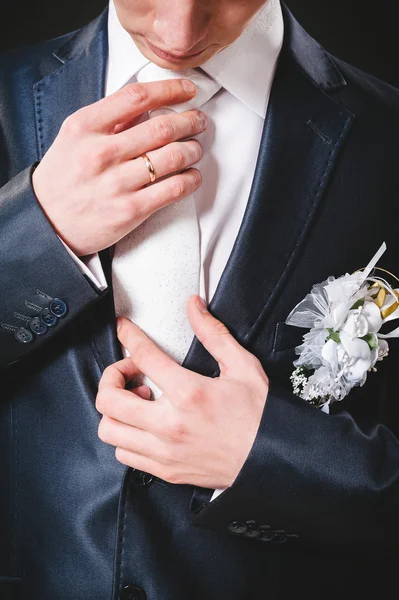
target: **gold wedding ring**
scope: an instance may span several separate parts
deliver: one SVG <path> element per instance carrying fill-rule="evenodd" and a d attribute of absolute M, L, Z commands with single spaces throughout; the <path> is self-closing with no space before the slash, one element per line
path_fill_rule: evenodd
<path fill-rule="evenodd" d="M 156 179 L 155 170 L 153 164 L 145 152 L 141 157 L 144 161 L 148 169 L 150 176 L 150 183 L 153 183 Z"/>

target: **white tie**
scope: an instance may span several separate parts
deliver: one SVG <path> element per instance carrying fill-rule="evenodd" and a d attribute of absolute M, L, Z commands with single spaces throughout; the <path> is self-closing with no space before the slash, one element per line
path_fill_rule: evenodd
<path fill-rule="evenodd" d="M 132 232 L 116 244 L 112 268 L 116 316 L 125 316 L 134 322 L 171 357 L 181 364 L 185 357 L 193 339 L 193 333 L 186 314 L 186 304 L 190 296 L 199 292 L 200 265 L 200 244 L 199 229 L 194 194 L 158 211 Z M 151 62 L 136 75 L 139 82 L 146 82 L 176 78 L 186 78 L 191 80 L 197 85 L 197 95 L 189 102 L 162 109 L 151 111 L 150 117 L 171 112 L 181 112 L 202 106 L 220 89 L 220 85 L 201 71 L 192 69 L 178 73 L 160 68 Z M 144 381 L 152 390 L 156 400 L 161 394 L 159 388 L 146 377 Z"/>

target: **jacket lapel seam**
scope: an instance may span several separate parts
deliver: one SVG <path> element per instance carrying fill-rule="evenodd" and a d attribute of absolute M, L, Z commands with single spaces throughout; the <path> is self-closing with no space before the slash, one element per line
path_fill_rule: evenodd
<path fill-rule="evenodd" d="M 325 181 L 329 173 L 330 167 L 334 160 L 338 148 L 348 132 L 352 123 L 354 116 L 347 109 L 343 109 L 347 112 L 347 117 L 342 128 L 341 134 L 336 141 L 328 157 L 323 174 L 315 191 L 313 201 L 304 224 L 303 230 L 296 243 L 287 262 L 287 265 L 279 279 L 271 295 L 253 323 L 244 338 L 246 344 L 253 340 L 259 324 L 263 321 L 265 314 L 278 297 L 282 290 L 286 279 L 296 257 L 297 251 L 308 234 L 308 228 L 318 206 L 318 201 L 324 188 Z M 343 115 L 343 111 L 340 111 L 339 115 Z"/>

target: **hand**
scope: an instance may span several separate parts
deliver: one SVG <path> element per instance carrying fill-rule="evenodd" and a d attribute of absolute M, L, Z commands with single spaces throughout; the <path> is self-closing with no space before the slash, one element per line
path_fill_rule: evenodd
<path fill-rule="evenodd" d="M 174 484 L 189 484 L 214 489 L 225 489 L 234 482 L 247 457 L 255 439 L 268 393 L 268 379 L 259 361 L 236 342 L 223 324 L 211 315 L 198 297 L 192 296 L 188 304 L 188 314 L 193 330 L 198 338 L 219 363 L 221 376 L 215 379 L 202 376 L 183 368 L 164 353 L 136 326 L 126 319 L 120 319 L 119 339 L 132 356 L 106 368 L 101 379 L 95 407 L 103 414 L 99 427 L 99 436 L 101 440 L 116 447 L 116 457 L 121 463 L 149 473 Z M 137 389 L 140 397 L 124 389 L 126 382 L 138 377 L 141 373 L 146 374 L 164 393 L 156 402 L 149 402 L 150 391 L 145 385 Z"/>
<path fill-rule="evenodd" d="M 75 112 L 65 120 L 54 142 L 33 173 L 33 187 L 38 200 L 57 233 L 77 256 L 85 256 L 99 251 L 117 242 L 159 209 L 188 195 L 198 189 L 201 183 L 201 175 L 195 168 L 179 173 L 202 158 L 202 149 L 197 140 L 178 141 L 198 134 L 206 130 L 207 122 L 205 115 L 197 110 L 156 117 L 144 123 L 138 122 L 142 114 L 152 109 L 187 101 L 195 96 L 195 89 L 191 92 L 185 90 L 186 81 L 178 79 L 144 84 L 129 84 L 114 94 Z M 164 178 L 147 187 L 151 178 L 142 156 L 146 152 L 154 166 L 157 178 Z"/>

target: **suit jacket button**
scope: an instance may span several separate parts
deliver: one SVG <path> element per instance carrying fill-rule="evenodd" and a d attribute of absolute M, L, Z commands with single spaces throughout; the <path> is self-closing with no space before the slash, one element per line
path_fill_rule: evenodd
<path fill-rule="evenodd" d="M 150 474 L 140 470 L 132 468 L 131 481 L 133 485 L 145 487 L 151 484 L 153 480 L 153 476 Z"/>
<path fill-rule="evenodd" d="M 233 533 L 238 534 L 243 534 L 248 530 L 248 526 L 244 522 L 240 521 L 235 521 L 231 523 L 230 523 L 228 527 L 228 530 Z"/>
<path fill-rule="evenodd" d="M 33 334 L 27 329 L 22 327 L 18 328 L 14 335 L 18 342 L 26 344 L 31 342 L 34 338 Z"/>
<path fill-rule="evenodd" d="M 144 590 L 140 587 L 136 585 L 127 585 L 122 589 L 120 596 L 120 600 L 146 600 L 147 596 Z"/>
<path fill-rule="evenodd" d="M 34 317 L 29 321 L 29 326 L 32 332 L 38 334 L 36 335 L 41 336 L 47 333 L 48 329 L 48 327 L 43 323 L 39 317 Z"/>
<path fill-rule="evenodd" d="M 67 313 L 68 311 L 68 307 L 66 303 L 62 300 L 58 298 L 54 298 L 50 303 L 49 308 L 52 314 L 57 317 L 60 318 L 64 317 Z"/>
<path fill-rule="evenodd" d="M 56 325 L 58 321 L 58 318 L 52 313 L 51 313 L 49 308 L 45 308 L 41 311 L 40 316 L 40 318 L 43 323 L 48 327 L 52 327 Z"/>

